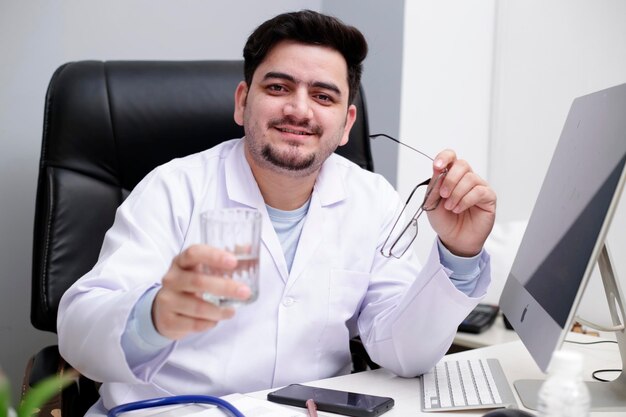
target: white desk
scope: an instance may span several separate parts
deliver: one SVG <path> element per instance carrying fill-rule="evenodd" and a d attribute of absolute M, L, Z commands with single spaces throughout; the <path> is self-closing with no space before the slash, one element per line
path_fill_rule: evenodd
<path fill-rule="evenodd" d="M 393 409 L 382 415 L 386 417 L 407 417 L 421 415 L 432 417 L 459 416 L 483 416 L 488 410 L 456 412 L 420 413 L 419 379 L 415 378 L 411 379 L 400 378 L 383 369 L 376 370 L 311 382 L 306 385 L 392 397 L 396 401 Z M 523 409 L 512 383 L 518 379 L 542 379 L 546 377 L 538 368 L 520 341 L 516 341 L 458 353 L 449 356 L 457 358 L 496 358 L 500 360 L 503 369 L 512 387 L 519 405 Z M 622 367 L 617 344 L 578 345 L 565 343 L 564 349 L 581 351 L 585 357 L 585 380 L 591 380 L 591 372 L 596 369 Z M 598 338 L 571 333 L 567 340 L 590 341 L 598 340 Z M 623 417 L 623 413 L 611 412 L 590 414 L 598 417 Z M 265 399 L 268 392 L 273 390 L 266 390 L 250 394 L 255 397 Z M 320 413 L 321 416 L 333 416 L 336 414 Z"/>
<path fill-rule="evenodd" d="M 515 332 L 515 331 L 507 329 L 504 324 L 504 320 L 502 314 L 500 313 L 491 327 L 482 333 L 478 334 L 459 332 L 458 331 L 454 339 L 453 344 L 461 347 L 475 349 L 519 340 L 519 338 Z M 615 340 L 615 334 L 612 332 L 597 331 L 600 337 Z"/>
<path fill-rule="evenodd" d="M 466 333 L 462 332 L 457 332 L 453 344 L 458 346 L 475 349 L 519 340 L 519 338 L 515 332 L 506 328 L 504 324 L 504 320 L 502 314 L 499 314 L 492 326 L 490 328 L 479 334 Z"/>

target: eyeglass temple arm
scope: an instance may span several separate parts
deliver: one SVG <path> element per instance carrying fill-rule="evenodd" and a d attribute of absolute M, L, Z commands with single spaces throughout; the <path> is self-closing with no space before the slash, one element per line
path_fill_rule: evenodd
<path fill-rule="evenodd" d="M 417 190 L 418 188 L 422 186 L 429 185 L 431 180 L 430 177 L 422 182 L 416 185 L 409 195 L 407 199 L 406 204 L 410 201 L 413 195 Z"/>
<path fill-rule="evenodd" d="M 419 150 L 413 147 L 394 138 L 386 134 L 382 133 L 377 133 L 379 134 L 371 134 L 369 137 L 372 139 L 374 139 L 382 136 L 391 140 L 412 150 L 426 157 L 432 161 L 434 161 L 434 159 L 430 157 L 430 156 Z"/>

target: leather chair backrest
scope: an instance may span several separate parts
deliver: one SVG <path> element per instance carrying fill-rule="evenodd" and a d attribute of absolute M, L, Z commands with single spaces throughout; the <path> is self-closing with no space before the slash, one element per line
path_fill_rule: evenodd
<path fill-rule="evenodd" d="M 243 136 L 243 129 L 234 123 L 233 116 L 235 87 L 243 77 L 243 61 L 81 61 L 64 64 L 53 75 L 46 96 L 42 147 L 37 190 L 33 252 L 31 322 L 38 329 L 55 332 L 58 305 L 61 297 L 68 287 L 91 268 L 96 263 L 105 232 L 112 224 L 116 209 L 140 180 L 155 167 L 172 159 L 207 149 L 225 140 Z M 358 94 L 355 103 L 358 108 L 358 118 L 351 132 L 349 143 L 336 151 L 366 169 L 373 170 L 366 109 L 363 94 Z"/>

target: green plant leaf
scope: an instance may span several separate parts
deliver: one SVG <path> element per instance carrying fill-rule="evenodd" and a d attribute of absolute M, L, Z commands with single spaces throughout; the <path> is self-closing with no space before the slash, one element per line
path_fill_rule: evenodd
<path fill-rule="evenodd" d="M 62 375 L 54 375 L 46 378 L 27 391 L 17 411 L 17 417 L 32 417 L 38 410 L 44 404 L 56 394 L 59 393 L 67 386 L 76 379 L 77 375 L 75 372 L 68 372 Z"/>
<path fill-rule="evenodd" d="M 10 404 L 10 387 L 7 379 L 0 371 L 0 417 L 8 417 L 9 410 Z"/>

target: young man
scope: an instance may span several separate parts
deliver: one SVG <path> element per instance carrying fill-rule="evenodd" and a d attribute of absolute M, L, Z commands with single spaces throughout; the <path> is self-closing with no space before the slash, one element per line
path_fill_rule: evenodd
<path fill-rule="evenodd" d="M 97 415 L 120 403 L 175 394 L 223 394 L 258 390 L 350 372 L 349 339 L 359 333 L 373 361 L 402 376 L 415 376 L 431 368 L 446 353 L 459 323 L 479 301 L 489 282 L 488 256 L 481 250 L 495 220 L 495 192 L 449 149 L 436 156 L 433 166 L 433 179 L 448 170 L 435 190 L 442 202 L 427 215 L 439 238 L 421 271 L 410 251 L 399 259 L 383 256 L 380 250 L 403 206 L 395 190 L 380 176 L 363 170 L 332 151 L 346 143 L 357 112 L 351 102 L 359 85 L 362 62 L 368 50 L 361 32 L 330 17 L 309 11 L 279 15 L 257 28 L 244 47 L 245 79 L 235 90 L 235 121 L 245 127 L 245 137 L 164 165 L 150 173 L 119 208 L 113 227 L 107 232 L 98 264 L 65 293 L 59 309 L 58 330 L 61 354 L 83 374 L 102 383 L 100 400 L 88 415 Z M 204 302 L 202 293 L 245 300 L 251 292 L 244 284 L 202 273 L 204 264 L 219 269 L 235 268 L 236 261 L 231 254 L 199 244 L 199 215 L 206 210 L 222 207 L 252 207 L 262 212 L 263 220 L 259 299 L 236 310 Z"/>

